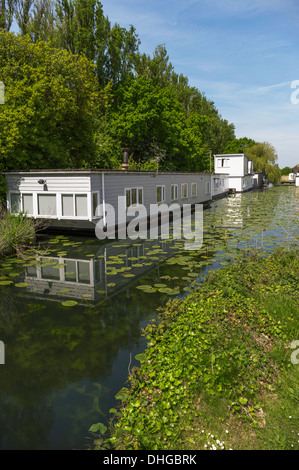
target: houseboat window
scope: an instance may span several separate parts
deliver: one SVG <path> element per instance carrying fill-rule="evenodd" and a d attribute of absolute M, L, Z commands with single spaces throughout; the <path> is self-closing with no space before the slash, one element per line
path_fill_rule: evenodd
<path fill-rule="evenodd" d="M 100 215 L 99 210 L 99 196 L 97 192 L 93 192 L 95 193 L 92 193 L 92 197 L 93 211 L 93 217 L 99 216 Z"/>
<path fill-rule="evenodd" d="M 172 184 L 171 187 L 171 200 L 177 200 L 178 198 L 178 185 L 176 184 Z"/>
<path fill-rule="evenodd" d="M 205 191 L 207 195 L 210 194 L 210 182 L 206 182 L 206 191 Z"/>
<path fill-rule="evenodd" d="M 220 178 L 214 178 L 214 188 L 219 188 L 221 184 L 220 183 Z"/>
<path fill-rule="evenodd" d="M 73 217 L 74 215 L 73 199 L 73 195 L 68 195 L 64 194 L 66 195 L 62 195 L 62 216 L 69 216 Z"/>
<path fill-rule="evenodd" d="M 161 186 L 157 186 L 156 189 L 157 203 L 161 203 L 165 201 L 165 186 L 163 185 Z"/>
<path fill-rule="evenodd" d="M 138 204 L 143 204 L 143 190 L 139 188 L 138 191 Z"/>
<path fill-rule="evenodd" d="M 129 188 L 125 190 L 126 200 L 126 208 L 130 207 L 132 205 L 143 204 L 143 189 L 141 188 Z"/>
<path fill-rule="evenodd" d="M 230 166 L 230 159 L 228 158 L 222 158 L 217 160 L 217 167 L 219 168 L 223 167 L 221 168 L 229 168 Z"/>
<path fill-rule="evenodd" d="M 76 216 L 87 217 L 88 213 L 87 208 L 87 195 L 75 195 L 75 206 Z"/>
<path fill-rule="evenodd" d="M 192 183 L 191 186 L 191 195 L 194 196 L 192 197 L 197 196 L 197 183 Z"/>
<path fill-rule="evenodd" d="M 136 205 L 137 201 L 137 189 L 133 188 L 131 191 L 131 201 L 132 205 Z"/>
<path fill-rule="evenodd" d="M 11 193 L 11 212 L 13 213 L 17 213 L 21 212 L 21 202 L 20 193 Z"/>
<path fill-rule="evenodd" d="M 38 215 L 43 215 L 50 216 L 57 215 L 56 202 L 56 195 L 54 194 L 38 194 Z"/>
<path fill-rule="evenodd" d="M 31 194 L 23 194 L 22 196 L 23 208 L 23 212 L 29 214 L 33 214 L 33 195 Z"/>
<path fill-rule="evenodd" d="M 186 184 L 182 184 L 181 187 L 181 197 L 183 198 L 187 198 L 188 196 L 188 184 L 184 183 Z"/>
<path fill-rule="evenodd" d="M 61 196 L 62 206 L 62 217 L 88 217 L 87 202 L 87 194 L 79 194 L 75 195 L 71 194 L 64 194 Z"/>

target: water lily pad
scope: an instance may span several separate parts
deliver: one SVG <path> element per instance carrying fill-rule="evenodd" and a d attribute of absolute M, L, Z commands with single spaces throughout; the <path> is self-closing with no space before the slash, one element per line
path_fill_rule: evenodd
<path fill-rule="evenodd" d="M 8 285 L 13 283 L 13 281 L 9 281 L 7 280 L 5 281 L 0 281 L 0 286 Z"/>
<path fill-rule="evenodd" d="M 69 300 L 67 301 L 62 302 L 62 305 L 65 306 L 69 307 L 77 305 L 79 303 L 76 301 Z"/>
<path fill-rule="evenodd" d="M 21 287 L 19 288 L 25 287 L 29 286 L 27 285 L 29 284 L 24 282 L 22 283 L 17 283 L 16 282 L 15 287 Z"/>

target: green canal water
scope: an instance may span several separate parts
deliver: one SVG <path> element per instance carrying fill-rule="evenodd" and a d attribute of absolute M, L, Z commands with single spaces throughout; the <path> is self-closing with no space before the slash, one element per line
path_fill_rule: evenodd
<path fill-rule="evenodd" d="M 11 258 L 3 260 L 0 266 L 0 339 L 5 347 L 5 363 L 0 365 L 0 449 L 28 449 L 84 449 L 88 447 L 90 436 L 88 432 L 91 425 L 100 421 L 106 424 L 109 419 L 109 409 L 117 405 L 115 395 L 126 383 L 129 369 L 138 364 L 135 358 L 147 346 L 141 332 L 148 322 L 157 316 L 157 309 L 165 304 L 169 298 L 186 295 L 188 291 L 201 282 L 209 271 L 223 267 L 237 257 L 241 250 L 252 249 L 270 251 L 277 245 L 290 245 L 299 241 L 299 187 L 275 187 L 217 200 L 203 213 L 204 241 L 199 251 L 186 251 L 182 240 L 119 240 L 101 241 L 96 238 L 57 236 L 41 237 L 38 252 L 29 252 L 24 259 Z"/>

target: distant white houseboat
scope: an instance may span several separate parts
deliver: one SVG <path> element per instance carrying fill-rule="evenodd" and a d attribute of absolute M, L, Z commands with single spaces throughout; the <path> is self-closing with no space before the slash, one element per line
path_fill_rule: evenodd
<path fill-rule="evenodd" d="M 253 163 L 245 153 L 239 154 L 216 154 L 214 157 L 215 172 L 222 175 L 228 175 L 229 185 L 229 190 L 237 192 L 245 192 L 261 186 L 262 182 L 261 175 L 257 173 L 255 175 L 253 168 Z"/>

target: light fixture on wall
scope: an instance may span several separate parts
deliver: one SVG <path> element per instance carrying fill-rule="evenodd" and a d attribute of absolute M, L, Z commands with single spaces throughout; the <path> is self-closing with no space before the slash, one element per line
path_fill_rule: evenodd
<path fill-rule="evenodd" d="M 46 180 L 42 179 L 39 179 L 38 182 L 39 184 L 43 185 L 43 190 L 46 191 L 48 190 L 47 183 L 46 185 Z"/>

